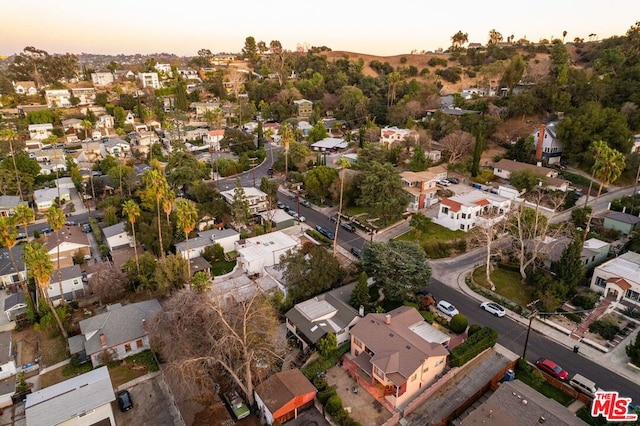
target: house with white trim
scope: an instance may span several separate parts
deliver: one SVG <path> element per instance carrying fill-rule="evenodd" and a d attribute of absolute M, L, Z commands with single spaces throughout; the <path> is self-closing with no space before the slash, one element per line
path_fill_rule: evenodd
<path fill-rule="evenodd" d="M 28 128 L 30 139 L 39 140 L 44 140 L 53 134 L 53 123 L 43 123 L 41 124 L 29 124 Z"/>
<path fill-rule="evenodd" d="M 557 136 L 557 122 L 552 122 L 545 124 L 541 124 L 539 128 L 532 134 L 534 138 L 534 142 L 536 149 L 536 159 L 541 160 L 547 164 L 551 165 L 560 162 L 563 149 L 563 145 Z"/>
<path fill-rule="evenodd" d="M 125 246 L 133 247 L 133 240 L 132 236 L 127 233 L 125 226 L 125 222 L 120 222 L 116 224 L 102 229 L 108 247 L 110 251 L 120 247 Z"/>
<path fill-rule="evenodd" d="M 452 197 L 442 199 L 440 205 L 437 217 L 433 219 L 434 222 L 451 230 L 461 230 L 466 232 L 472 229 L 482 221 L 489 221 L 493 223 L 499 222 L 510 209 L 512 200 L 495 194 L 477 190 L 472 191 Z"/>
<path fill-rule="evenodd" d="M 138 73 L 137 77 L 141 82 L 143 88 L 149 87 L 154 89 L 158 89 L 161 87 L 158 75 L 158 73 L 154 72 L 150 72 L 146 73 Z"/>
<path fill-rule="evenodd" d="M 51 89 L 49 90 L 45 90 L 45 97 L 46 103 L 49 108 L 55 107 L 62 108 L 68 108 L 72 106 L 71 101 L 71 92 L 66 89 Z"/>
<path fill-rule="evenodd" d="M 66 267 L 60 269 L 60 276 L 58 276 L 58 271 L 54 270 L 47 289 L 47 294 L 56 306 L 60 301 L 60 285 L 62 285 L 62 291 L 67 302 L 71 301 L 78 297 L 82 297 L 85 291 L 84 284 L 82 280 L 82 272 L 78 264 Z"/>
<path fill-rule="evenodd" d="M 247 275 L 262 275 L 264 268 L 270 266 L 276 265 L 280 263 L 282 257 L 286 255 L 288 251 L 295 251 L 299 249 L 301 245 L 300 240 L 280 231 L 270 233 L 235 242 L 235 249 L 238 254 L 238 263 Z"/>
<path fill-rule="evenodd" d="M 402 129 L 395 126 L 385 127 L 380 130 L 380 143 L 391 145 L 395 143 L 402 142 L 406 137 L 410 137 L 417 141 L 419 137 L 418 133 L 415 131 L 407 129 Z"/>
<path fill-rule="evenodd" d="M 114 75 L 110 72 L 93 72 L 95 73 L 91 73 L 91 77 L 92 83 L 96 86 L 106 86 L 114 83 Z"/>
<path fill-rule="evenodd" d="M 60 201 L 70 201 L 70 193 L 69 189 L 63 188 L 46 188 L 44 189 L 35 190 L 33 194 L 33 198 L 36 208 L 38 212 L 46 212 L 54 203 L 55 199 L 59 197 Z"/>
<path fill-rule="evenodd" d="M 404 171 L 399 174 L 403 185 L 403 189 L 409 196 L 411 201 L 407 207 L 407 211 L 418 211 L 432 206 L 439 202 L 437 195 L 438 188 L 436 182 L 447 178 L 447 170 L 441 166 L 436 166 L 420 172 Z"/>
<path fill-rule="evenodd" d="M 31 81 L 19 81 L 13 83 L 14 90 L 16 94 L 22 95 L 33 96 L 38 94 L 38 90 L 35 84 L 35 82 Z"/>
<path fill-rule="evenodd" d="M 187 250 L 187 241 L 180 242 L 175 244 L 176 252 L 186 259 L 193 259 L 201 256 L 204 251 L 207 247 L 219 244 L 223 249 L 226 254 L 236 249 L 234 244 L 240 240 L 240 234 L 236 231 L 232 229 L 213 229 L 199 232 L 197 237 L 188 239 L 188 253 Z"/>
<path fill-rule="evenodd" d="M 592 290 L 602 294 L 606 297 L 614 298 L 618 302 L 622 302 L 640 309 L 640 254 L 629 251 L 596 267 L 594 271 L 590 286 Z"/>
<path fill-rule="evenodd" d="M 249 211 L 251 214 L 255 214 L 268 210 L 268 205 L 267 194 L 260 190 L 254 187 L 242 187 L 245 196 L 249 204 Z M 220 194 L 224 197 L 228 204 L 233 205 L 234 197 L 237 187 L 226 191 L 222 191 Z"/>

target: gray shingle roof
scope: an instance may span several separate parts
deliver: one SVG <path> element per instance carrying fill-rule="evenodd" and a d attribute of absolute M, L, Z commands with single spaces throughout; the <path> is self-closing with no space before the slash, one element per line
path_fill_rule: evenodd
<path fill-rule="evenodd" d="M 635 216 L 630 214 L 614 211 L 605 215 L 605 219 L 613 220 L 624 223 L 628 224 L 635 225 L 640 222 L 640 217 Z"/>
<path fill-rule="evenodd" d="M 9 250 L 3 247 L 0 251 L 0 276 L 2 276 L 16 273 L 14 270 L 9 254 Z M 24 264 L 22 260 L 22 245 L 18 244 L 12 248 L 14 258 L 17 266 L 19 270 L 24 270 Z"/>
<path fill-rule="evenodd" d="M 61 423 L 102 406 L 110 403 L 115 400 L 115 396 L 107 367 L 102 367 L 43 389 L 28 395 L 25 407 L 27 426 L 47 426 Z"/>
<path fill-rule="evenodd" d="M 108 227 L 103 228 L 103 233 L 107 239 L 108 238 L 109 238 L 120 234 L 124 232 L 125 232 L 125 224 L 124 222 L 120 222 L 116 224 Z"/>

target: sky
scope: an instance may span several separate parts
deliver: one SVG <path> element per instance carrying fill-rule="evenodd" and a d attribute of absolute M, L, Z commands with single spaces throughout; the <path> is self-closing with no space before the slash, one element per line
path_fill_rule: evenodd
<path fill-rule="evenodd" d="M 469 42 L 487 43 L 489 30 L 495 29 L 506 38 L 513 34 L 515 41 L 523 37 L 533 42 L 546 38 L 562 38 L 563 31 L 567 31 L 566 42 L 578 37 L 589 40 L 590 33 L 601 39 L 624 34 L 640 17 L 640 0 L 540 0 L 536 2 L 462 0 L 453 1 L 399 0 L 392 1 L 332 0 L 294 2 L 282 0 L 223 2 L 214 0 L 185 2 L 112 0 L 107 2 L 71 0 L 0 0 L 0 55 L 19 53 L 28 45 L 53 53 L 136 54 L 171 53 L 181 56 L 196 56 L 198 50 L 205 48 L 214 52 L 240 52 L 248 36 L 267 43 L 277 39 L 285 49 L 295 50 L 298 45 L 326 46 L 335 51 L 346 51 L 383 56 L 407 54 L 414 50 L 432 51 L 451 46 L 451 36 L 460 31 L 468 34 Z"/>

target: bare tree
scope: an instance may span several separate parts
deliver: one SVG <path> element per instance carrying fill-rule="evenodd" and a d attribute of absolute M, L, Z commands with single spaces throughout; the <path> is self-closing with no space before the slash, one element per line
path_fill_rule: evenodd
<path fill-rule="evenodd" d="M 126 276 L 123 272 L 107 263 L 101 263 L 97 266 L 97 270 L 93 273 L 89 279 L 89 284 L 92 294 L 98 296 L 99 304 L 110 303 L 120 298 L 124 294 L 128 280 Z"/>
<path fill-rule="evenodd" d="M 475 142 L 474 137 L 470 133 L 458 130 L 446 136 L 440 141 L 440 145 L 444 151 L 446 151 L 448 155 L 448 162 L 453 163 L 464 156 L 465 154 L 470 152 Z"/>
<path fill-rule="evenodd" d="M 152 336 L 167 364 L 167 372 L 183 389 L 193 391 L 195 387 L 211 385 L 210 372 L 216 371 L 230 378 L 243 392 L 252 406 L 254 401 L 253 390 L 258 380 L 258 371 L 270 373 L 276 371 L 276 367 L 281 361 L 284 348 L 284 339 L 279 339 L 277 333 L 278 321 L 276 312 L 267 297 L 257 291 L 249 299 L 237 301 L 226 293 L 217 295 L 211 292 L 200 294 L 188 289 L 183 289 L 176 293 L 166 303 L 164 312 L 152 322 Z"/>
<path fill-rule="evenodd" d="M 484 246 L 486 250 L 485 252 L 486 256 L 485 260 L 486 266 L 486 277 L 487 283 L 489 283 L 492 291 L 495 291 L 495 285 L 491 279 L 491 273 L 493 270 L 493 265 L 491 261 L 492 256 L 497 253 L 494 250 L 494 243 L 498 238 L 504 234 L 506 225 L 508 219 L 504 218 L 499 221 L 492 221 L 492 220 L 480 217 L 477 226 L 472 230 L 480 244 Z"/>

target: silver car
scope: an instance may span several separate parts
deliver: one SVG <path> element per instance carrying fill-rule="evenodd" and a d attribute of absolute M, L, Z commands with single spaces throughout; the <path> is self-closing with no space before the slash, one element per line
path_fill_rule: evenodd
<path fill-rule="evenodd" d="M 498 317 L 502 317 L 505 316 L 506 312 L 504 308 L 496 303 L 492 302 L 484 302 L 480 304 L 481 309 L 482 308 L 488 312 Z"/>

